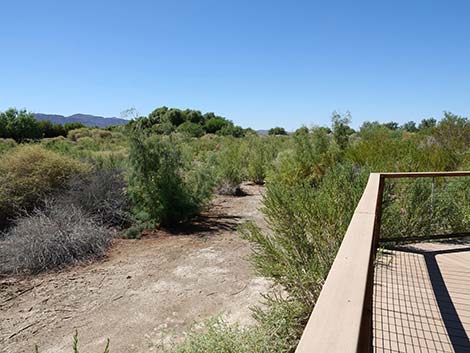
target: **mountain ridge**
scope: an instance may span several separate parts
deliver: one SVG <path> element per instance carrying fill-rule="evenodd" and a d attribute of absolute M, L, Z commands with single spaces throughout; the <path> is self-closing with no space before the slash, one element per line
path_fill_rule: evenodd
<path fill-rule="evenodd" d="M 124 125 L 128 123 L 128 120 L 114 117 L 107 117 L 99 116 L 88 114 L 78 113 L 67 116 L 57 114 L 35 113 L 34 116 L 36 120 L 48 120 L 55 124 L 77 123 L 76 122 L 84 124 L 85 126 L 92 127 L 106 128 L 106 127 L 118 125 Z"/>

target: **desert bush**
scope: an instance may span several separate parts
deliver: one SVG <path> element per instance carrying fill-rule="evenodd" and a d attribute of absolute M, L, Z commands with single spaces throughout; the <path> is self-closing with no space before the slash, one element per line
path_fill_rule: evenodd
<path fill-rule="evenodd" d="M 48 270 L 58 269 L 68 265 L 103 256 L 111 243 L 112 235 L 108 229 L 99 225 L 85 214 L 81 209 L 73 205 L 60 205 L 60 207 L 53 206 L 54 201 L 50 199 L 42 209 L 36 209 L 32 213 L 17 220 L 0 243 L 0 250 L 2 262 L 0 267 L 1 273 L 28 274 L 34 274 Z"/>
<path fill-rule="evenodd" d="M 187 167 L 182 156 L 181 151 L 175 141 L 169 138 L 155 137 L 145 137 L 141 135 L 134 135 L 131 140 L 129 160 L 130 164 L 130 170 L 128 180 L 128 192 L 135 206 L 136 215 L 145 214 L 150 219 L 161 225 L 169 225 L 187 221 L 199 213 L 209 200 L 210 196 L 210 180 L 206 180 L 196 172 L 192 177 L 188 179 Z"/>
<path fill-rule="evenodd" d="M 88 174 L 74 176 L 68 181 L 67 189 L 58 200 L 62 204 L 72 204 L 81 208 L 99 223 L 105 225 L 122 227 L 130 224 L 132 220 L 131 211 L 131 203 L 126 191 L 127 184 L 124 178 L 123 171 L 116 169 L 96 169 Z"/>
<path fill-rule="evenodd" d="M 262 275 L 272 279 L 286 290 L 291 298 L 303 303 L 309 311 L 314 305 L 338 248 L 345 233 L 351 217 L 365 185 L 368 173 L 348 165 L 336 167 L 328 171 L 316 188 L 307 182 L 289 185 L 274 179 L 268 180 L 263 210 L 271 232 L 263 232 L 254 224 L 247 225 L 242 234 L 251 242 L 254 248 L 253 261 L 258 272 Z"/>
<path fill-rule="evenodd" d="M 270 173 L 281 183 L 287 185 L 295 186 L 300 183 L 306 183 L 311 185 L 315 185 L 320 181 L 327 170 L 336 164 L 340 162 L 339 151 L 338 147 L 332 140 L 324 129 L 314 129 L 312 133 L 306 134 L 296 134 L 292 136 L 291 145 L 281 150 L 276 159 L 273 163 L 273 167 Z"/>
<path fill-rule="evenodd" d="M 267 309 L 258 309 L 255 313 L 259 326 L 268 328 L 268 332 L 273 330 L 273 325 L 277 322 L 283 322 L 279 337 L 285 339 L 280 349 L 272 352 L 293 352 L 320 292 L 366 182 L 368 172 L 346 164 L 334 167 L 326 172 L 324 176 L 313 185 L 308 178 L 302 182 L 291 184 L 285 176 L 273 175 L 268 178 L 266 191 L 263 202 L 263 211 L 270 231 L 263 231 L 253 223 L 246 224 L 241 230 L 243 237 L 249 240 L 253 246 L 252 260 L 256 270 L 259 274 L 268 278 L 285 290 L 285 296 L 266 296 Z"/>
<path fill-rule="evenodd" d="M 254 315 L 257 324 L 245 327 L 242 327 L 237 324 L 232 324 L 219 317 L 215 317 L 208 320 L 201 325 L 198 325 L 191 329 L 184 341 L 175 347 L 172 351 L 174 353 L 288 353 L 294 351 L 303 328 L 297 317 L 302 313 L 302 308 L 296 302 L 290 301 L 278 301 L 270 306 L 268 310 L 256 309 Z"/>
<path fill-rule="evenodd" d="M 223 144 L 220 147 L 216 159 L 216 165 L 217 193 L 225 195 L 237 195 L 239 192 L 239 187 L 244 178 L 244 166 L 246 155 L 246 145 L 244 145 L 232 137 L 227 137 L 223 140 Z"/>
<path fill-rule="evenodd" d="M 11 150 L 0 158 L 0 227 L 6 225 L 9 219 L 14 217 L 22 210 L 30 210 L 40 204 L 45 195 L 64 186 L 69 178 L 74 175 L 85 173 L 89 168 L 84 164 L 72 159 L 47 150 L 37 145 L 24 145 Z"/>
<path fill-rule="evenodd" d="M 199 124 L 194 123 L 190 121 L 187 121 L 178 126 L 178 127 L 176 131 L 187 135 L 193 137 L 201 137 L 205 132 L 201 125 Z"/>
<path fill-rule="evenodd" d="M 15 148 L 17 144 L 14 139 L 8 138 L 0 138 L 0 153 L 4 153 L 10 149 Z"/>
<path fill-rule="evenodd" d="M 86 127 L 82 127 L 82 128 L 75 129 L 68 131 L 67 135 L 67 139 L 68 138 L 73 141 L 76 141 L 81 138 L 86 137 L 91 137 L 92 135 L 91 129 Z"/>
<path fill-rule="evenodd" d="M 467 232 L 470 228 L 470 178 L 423 178 L 421 179 L 406 179 L 394 181 L 387 181 L 384 194 L 381 228 L 381 238 L 394 237 L 425 236 Z"/>
<path fill-rule="evenodd" d="M 251 353 L 264 352 L 262 346 L 264 337 L 259 333 L 257 328 L 243 328 L 236 324 L 230 324 L 220 318 L 215 318 L 205 322 L 202 328 L 193 328 L 189 333 L 185 341 L 174 349 L 172 353 Z"/>
<path fill-rule="evenodd" d="M 112 132 L 107 130 L 99 129 L 93 129 L 91 132 L 91 136 L 96 139 L 102 139 L 111 138 L 112 136 Z"/>
<path fill-rule="evenodd" d="M 276 158 L 280 148 L 275 142 L 280 139 L 269 137 L 259 137 L 252 137 L 248 140 L 246 176 L 249 180 L 257 184 L 263 184 L 267 175 L 269 170 L 272 168 L 272 164 L 275 159 Z"/>

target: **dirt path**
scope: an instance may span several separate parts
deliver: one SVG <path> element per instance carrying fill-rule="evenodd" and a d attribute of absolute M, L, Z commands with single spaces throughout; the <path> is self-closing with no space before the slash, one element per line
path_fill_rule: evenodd
<path fill-rule="evenodd" d="M 59 273 L 50 273 L 30 279 L 4 279 L 0 281 L 0 353 L 34 352 L 34 345 L 39 344 L 41 352 L 54 353 L 71 352 L 72 333 L 78 328 L 81 352 L 101 353 L 107 337 L 111 339 L 111 353 L 146 352 L 155 352 L 168 347 L 170 337 L 180 338 L 194 322 L 222 313 L 230 320 L 246 324 L 251 321 L 249 307 L 259 303 L 261 293 L 265 293 L 269 288 L 269 284 L 265 279 L 256 277 L 246 257 L 250 252 L 249 245 L 238 237 L 236 226 L 248 220 L 253 220 L 262 225 L 262 218 L 258 209 L 260 205 L 260 186 L 244 185 L 244 190 L 250 194 L 244 197 L 216 197 L 209 213 L 196 226 L 148 235 L 140 240 L 117 240 L 106 259 L 90 264 L 65 270 Z"/>

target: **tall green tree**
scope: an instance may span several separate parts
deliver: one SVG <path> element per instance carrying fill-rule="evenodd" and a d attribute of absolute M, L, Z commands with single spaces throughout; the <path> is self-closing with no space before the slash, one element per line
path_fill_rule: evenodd
<path fill-rule="evenodd" d="M 343 150 L 348 146 L 349 142 L 349 137 L 354 131 L 349 125 L 351 122 L 351 116 L 348 111 L 344 116 L 336 112 L 333 112 L 331 120 L 332 120 L 332 126 L 333 136 L 335 140 L 339 147 Z"/>

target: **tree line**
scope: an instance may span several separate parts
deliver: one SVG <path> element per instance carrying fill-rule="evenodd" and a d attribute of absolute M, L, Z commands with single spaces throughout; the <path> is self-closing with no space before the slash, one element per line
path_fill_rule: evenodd
<path fill-rule="evenodd" d="M 36 120 L 33 114 L 24 110 L 19 110 L 11 108 L 4 112 L 0 112 L 0 138 L 9 138 L 13 139 L 17 142 L 23 142 L 27 140 L 35 140 L 43 138 L 48 138 L 60 136 L 67 136 L 67 133 L 71 130 L 85 127 L 82 123 L 77 123 L 55 124 L 48 120 Z"/>
<path fill-rule="evenodd" d="M 205 134 L 216 134 L 226 136 L 242 137 L 249 132 L 256 133 L 251 129 L 245 129 L 236 125 L 230 120 L 210 112 L 203 114 L 197 110 L 187 109 L 183 110 L 175 108 L 169 108 L 165 106 L 156 109 L 147 116 L 142 116 L 131 121 L 127 126 L 132 130 L 144 130 L 162 135 L 168 135 L 174 132 L 182 133 L 194 137 L 200 137 Z"/>

